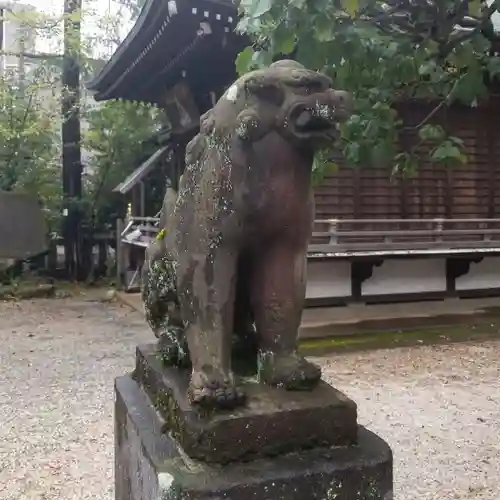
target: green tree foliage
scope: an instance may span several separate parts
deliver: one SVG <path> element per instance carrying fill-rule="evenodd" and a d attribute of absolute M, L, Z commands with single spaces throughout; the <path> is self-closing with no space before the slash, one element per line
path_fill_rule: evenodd
<path fill-rule="evenodd" d="M 51 229 L 55 227 L 60 196 L 59 167 L 59 145 L 57 139 L 57 131 L 54 126 L 53 113 L 49 106 L 43 104 L 39 85 L 35 82 L 28 83 L 22 88 L 13 79 L 1 78 L 0 83 L 0 190 L 23 192 L 37 196 L 47 214 Z"/>
<path fill-rule="evenodd" d="M 365 0 L 262 0 L 242 0 L 240 7 L 242 17 L 238 28 L 251 36 L 253 44 L 241 53 L 236 62 L 239 74 L 267 65 L 276 57 L 293 57 L 308 67 L 324 71 L 332 77 L 336 87 L 350 91 L 354 97 L 354 114 L 342 129 L 341 148 L 347 163 L 355 165 L 390 164 L 395 171 L 412 170 L 417 163 L 419 146 L 430 143 L 430 160 L 448 165 L 466 161 L 460 139 L 449 136 L 436 120 L 443 108 L 456 101 L 474 107 L 487 96 L 486 75 L 495 76 L 500 70 L 499 60 L 491 55 L 491 42 L 494 37 L 491 17 L 497 10 L 498 3 L 486 4 L 464 0 Z M 431 104 L 431 110 L 421 122 L 410 126 L 403 120 L 397 104 L 417 98 L 427 105 Z M 397 145 L 402 132 L 412 137 L 412 149 L 401 152 Z M 323 160 L 315 166 L 327 164 Z"/>
<path fill-rule="evenodd" d="M 6 18 L 24 25 L 27 33 L 32 32 L 44 45 L 45 53 L 32 53 L 27 43 L 25 53 L 6 54 L 10 56 L 22 55 L 22 64 L 0 78 L 0 189 L 26 191 L 37 195 L 47 212 L 47 217 L 52 223 L 51 230 L 58 231 L 62 205 L 61 150 L 61 126 L 64 119 L 61 115 L 61 102 L 63 91 L 61 83 L 63 28 L 65 15 L 34 12 L 6 12 Z M 158 111 L 146 104 L 115 101 L 97 106 L 84 85 L 105 62 L 95 57 L 114 51 L 122 35 L 119 28 L 135 15 L 141 5 L 141 0 L 113 0 L 117 7 L 104 15 L 96 0 L 83 0 L 83 11 L 70 14 L 73 21 L 83 21 L 83 37 L 74 37 L 75 51 L 78 55 L 81 74 L 80 116 L 82 124 L 82 150 L 84 161 L 84 188 L 81 203 L 88 219 L 86 225 L 101 229 L 114 224 L 114 217 L 123 210 L 125 201 L 112 193 L 112 189 L 146 158 L 154 146 L 150 140 L 160 126 Z"/>
<path fill-rule="evenodd" d="M 130 12 L 132 19 L 136 20 L 142 9 L 146 3 L 147 0 L 117 0 L 119 4 L 126 8 L 128 12 Z"/>
<path fill-rule="evenodd" d="M 153 138 L 160 126 L 159 110 L 152 106 L 135 102 L 115 100 L 117 101 L 107 101 L 86 113 L 88 125 L 83 135 L 83 148 L 89 152 L 89 157 L 85 179 L 85 201 L 87 213 L 95 228 L 103 229 L 114 223 L 117 217 L 123 217 L 126 207 L 126 202 L 122 195 L 113 193 L 113 189 L 144 160 L 154 152 L 157 147 Z"/>

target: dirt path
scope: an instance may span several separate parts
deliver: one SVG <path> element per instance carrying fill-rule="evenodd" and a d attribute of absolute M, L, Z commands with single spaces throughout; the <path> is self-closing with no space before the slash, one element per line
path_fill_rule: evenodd
<path fill-rule="evenodd" d="M 460 344 L 406 348 L 350 354 L 346 356 L 323 359 L 325 379 L 345 392 L 358 403 L 359 422 L 378 433 L 392 446 L 395 462 L 396 500 L 498 500 L 500 496 L 500 397 L 500 342 L 489 342 L 481 344 Z"/>
<path fill-rule="evenodd" d="M 113 378 L 132 369 L 135 344 L 152 339 L 139 314 L 119 305 L 88 301 L 80 298 L 0 304 L 0 500 L 84 500 L 88 499 L 113 500 Z M 396 500 L 498 500 L 500 496 L 500 359 L 500 343 L 491 342 L 483 344 L 412 348 L 351 354 L 321 359 L 327 378 L 359 403 L 360 421 L 389 441 L 395 453 Z"/>

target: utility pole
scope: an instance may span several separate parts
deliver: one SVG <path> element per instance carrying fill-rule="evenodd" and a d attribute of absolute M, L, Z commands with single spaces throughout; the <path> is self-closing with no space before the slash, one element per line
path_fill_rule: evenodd
<path fill-rule="evenodd" d="M 4 74 L 4 68 L 5 64 L 3 51 L 4 49 L 4 32 L 5 12 L 5 8 L 3 4 L 0 4 L 0 78 L 3 78 Z"/>
<path fill-rule="evenodd" d="M 20 27 L 19 49 L 18 68 L 18 78 L 20 91 L 23 97 L 25 96 L 25 79 L 26 75 L 25 62 L 25 58 L 26 42 L 28 35 L 28 33 L 26 25 L 23 22 Z"/>
<path fill-rule="evenodd" d="M 81 208 L 82 186 L 81 142 L 80 117 L 80 60 L 81 14 L 82 0 L 64 0 L 64 47 L 62 77 L 63 94 L 62 105 L 62 141 L 63 145 L 62 156 L 63 210 L 63 234 L 65 254 L 65 265 L 68 278 L 74 280 L 82 280 L 86 278 L 83 263 L 82 206 Z"/>

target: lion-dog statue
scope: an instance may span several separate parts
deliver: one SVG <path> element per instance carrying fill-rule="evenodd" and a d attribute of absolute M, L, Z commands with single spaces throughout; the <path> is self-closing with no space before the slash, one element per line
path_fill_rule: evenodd
<path fill-rule="evenodd" d="M 166 195 L 161 217 L 159 237 L 148 248 L 142 275 L 142 293 L 147 319 L 159 341 L 164 362 L 178 366 L 191 364 L 192 370 L 188 393 L 191 404 L 215 408 L 230 408 L 244 403 L 245 395 L 231 368 L 233 335 L 254 340 L 258 381 L 289 390 L 312 389 L 321 379 L 321 370 L 297 354 L 298 335 L 306 289 L 306 257 L 314 216 L 311 172 L 315 150 L 331 145 L 338 135 L 339 124 L 349 117 L 349 96 L 346 92 L 333 90 L 331 81 L 326 75 L 308 70 L 296 61 L 285 60 L 243 76 L 227 89 L 214 108 L 201 117 L 199 133 L 186 148 L 186 164 L 176 199 Z"/>

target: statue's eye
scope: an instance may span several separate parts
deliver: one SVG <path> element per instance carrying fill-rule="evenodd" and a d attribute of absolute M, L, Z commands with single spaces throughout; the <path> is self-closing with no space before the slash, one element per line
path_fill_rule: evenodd
<path fill-rule="evenodd" d="M 266 101 L 277 105 L 281 105 L 283 98 L 281 89 L 279 87 L 272 85 L 274 86 L 267 86 L 262 88 L 258 93 L 260 98 Z"/>
<path fill-rule="evenodd" d="M 314 82 L 309 82 L 305 85 L 306 93 L 309 94 L 319 93 L 325 91 L 325 86 L 322 82 L 316 81 Z"/>
<path fill-rule="evenodd" d="M 274 105 L 281 106 L 284 99 L 283 90 L 279 85 L 273 84 L 268 84 L 260 82 L 252 82 L 247 82 L 246 88 L 248 93 L 256 96 L 260 99 Z"/>

